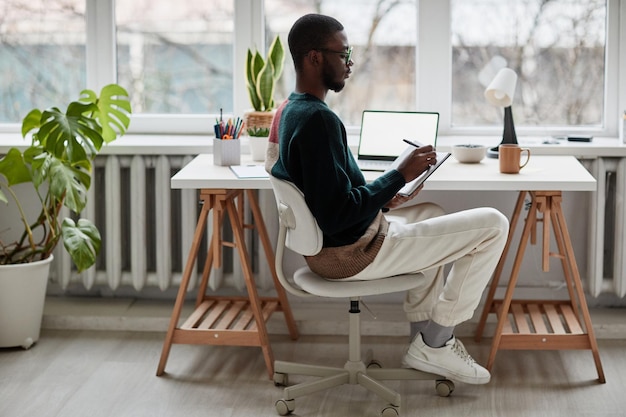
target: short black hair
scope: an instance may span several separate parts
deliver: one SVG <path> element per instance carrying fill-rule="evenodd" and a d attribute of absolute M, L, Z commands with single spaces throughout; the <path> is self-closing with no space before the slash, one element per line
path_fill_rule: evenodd
<path fill-rule="evenodd" d="M 339 21 L 332 17 L 319 14 L 308 14 L 299 18 L 292 27 L 288 35 L 288 42 L 289 48 L 296 70 L 299 69 L 302 59 L 309 51 L 325 47 L 329 40 L 335 33 L 344 29 L 343 25 Z"/>

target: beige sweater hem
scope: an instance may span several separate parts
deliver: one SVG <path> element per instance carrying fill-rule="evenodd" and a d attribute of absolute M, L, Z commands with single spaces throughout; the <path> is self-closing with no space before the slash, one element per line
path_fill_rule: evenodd
<path fill-rule="evenodd" d="M 312 271 L 328 279 L 339 279 L 353 276 L 360 272 L 373 262 L 381 247 L 387 233 L 389 225 L 381 211 L 370 225 L 362 237 L 352 244 L 338 247 L 331 247 L 323 248 L 317 255 L 305 257 L 307 264 Z"/>

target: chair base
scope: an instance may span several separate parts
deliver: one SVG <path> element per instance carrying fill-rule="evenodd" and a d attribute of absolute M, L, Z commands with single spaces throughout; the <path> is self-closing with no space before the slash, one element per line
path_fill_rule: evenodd
<path fill-rule="evenodd" d="M 279 361 L 274 362 L 274 383 L 278 386 L 286 386 L 283 393 L 284 397 L 276 402 L 276 408 L 279 415 L 289 415 L 295 410 L 295 399 L 302 396 L 318 392 L 346 384 L 359 385 L 376 394 L 389 403 L 381 412 L 382 417 L 389 417 L 399 416 L 399 408 L 401 404 L 401 397 L 399 393 L 389 388 L 380 382 L 384 380 L 434 380 L 437 394 L 443 397 L 449 396 L 454 389 L 454 383 L 440 376 L 411 369 L 395 368 L 379 368 L 380 364 L 374 360 L 347 361 L 343 368 L 311 365 Z M 293 386 L 288 386 L 288 374 L 293 374 L 320 377 L 320 379 L 301 383 Z M 371 359 L 371 351 L 368 351 L 367 357 Z"/>
<path fill-rule="evenodd" d="M 380 380 L 434 380 L 437 393 L 441 396 L 446 397 L 450 395 L 454 389 L 454 383 L 438 375 L 406 368 L 385 369 L 376 361 L 372 359 L 372 353 L 369 349 L 363 359 L 361 354 L 360 305 L 361 297 L 350 297 L 348 343 L 348 359 L 343 368 L 313 365 L 279 361 L 274 361 L 274 372 L 273 379 L 276 386 L 284 386 L 284 398 L 279 400 L 275 404 L 278 414 L 284 416 L 292 413 L 295 409 L 295 399 L 302 396 L 322 391 L 345 384 L 359 385 L 376 394 L 389 403 L 381 412 L 382 417 L 399 417 L 399 408 L 401 404 L 401 397 L 399 393 L 382 384 Z M 296 374 L 321 378 L 292 386 L 288 386 L 288 374 Z"/>

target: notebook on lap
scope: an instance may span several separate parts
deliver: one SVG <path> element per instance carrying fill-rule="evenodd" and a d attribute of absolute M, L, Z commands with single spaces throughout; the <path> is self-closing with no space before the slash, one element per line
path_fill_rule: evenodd
<path fill-rule="evenodd" d="M 442 152 L 436 151 L 436 163 L 432 165 L 415 179 L 405 184 L 398 192 L 399 195 L 409 196 L 413 194 L 426 180 L 451 154 L 448 152 Z M 397 168 L 404 159 L 410 156 L 414 148 L 415 147 L 408 146 L 399 157 L 394 160 L 389 168 L 389 170 Z M 412 144 L 419 146 L 424 146 L 420 143 L 412 142 Z"/>
<path fill-rule="evenodd" d="M 362 170 L 375 171 L 386 171 L 392 163 L 408 146 L 402 139 L 409 139 L 425 145 L 429 144 L 436 145 L 438 127 L 439 113 L 431 112 L 385 111 L 365 110 L 362 115 L 362 119 L 357 159 L 357 163 Z"/>

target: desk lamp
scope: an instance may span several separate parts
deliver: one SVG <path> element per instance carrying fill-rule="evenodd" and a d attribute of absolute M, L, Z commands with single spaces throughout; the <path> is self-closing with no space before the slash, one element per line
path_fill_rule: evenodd
<path fill-rule="evenodd" d="M 504 130 L 501 144 L 518 144 L 515 131 L 511 107 L 515 91 L 517 79 L 517 74 L 509 68 L 502 68 L 487 87 L 484 94 L 488 102 L 495 106 L 504 107 Z M 487 153 L 490 158 L 498 158 L 498 147 L 488 149 Z"/>

